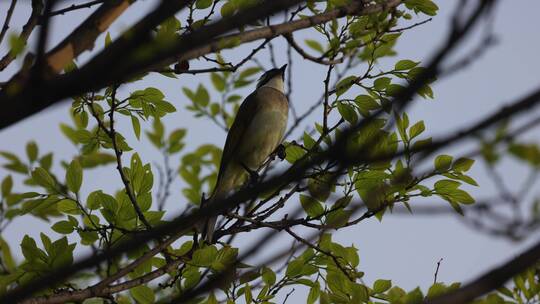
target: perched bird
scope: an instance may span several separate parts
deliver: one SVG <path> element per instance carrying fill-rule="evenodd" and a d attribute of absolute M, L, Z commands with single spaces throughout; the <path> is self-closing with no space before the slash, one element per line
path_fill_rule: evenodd
<path fill-rule="evenodd" d="M 247 97 L 243 102 L 228 133 L 223 151 L 220 167 L 216 184 L 212 194 L 204 204 L 211 204 L 215 201 L 226 197 L 233 191 L 245 184 L 248 178 L 253 179 L 257 178 L 257 171 L 281 144 L 288 121 L 288 101 L 284 91 L 284 74 L 287 64 L 278 69 L 272 69 L 265 72 L 259 79 L 256 90 Z M 203 232 L 206 236 L 206 240 L 211 244 L 217 217 L 211 217 L 207 222 Z"/>

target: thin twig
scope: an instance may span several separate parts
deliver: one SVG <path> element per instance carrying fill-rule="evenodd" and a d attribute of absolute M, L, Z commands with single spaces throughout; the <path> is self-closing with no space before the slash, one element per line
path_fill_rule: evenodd
<path fill-rule="evenodd" d="M 443 258 L 440 258 L 436 265 L 436 270 L 434 274 L 434 279 L 433 284 L 436 284 L 437 283 L 437 279 L 439 270 L 441 263 L 443 260 Z"/>
<path fill-rule="evenodd" d="M 416 27 L 424 24 L 428 22 L 432 21 L 433 18 L 429 18 L 425 20 L 414 24 L 409 26 L 395 29 L 389 30 L 386 32 L 391 33 L 402 32 Z"/>
<path fill-rule="evenodd" d="M 8 9 L 4 23 L 2 29 L 0 33 L 0 44 L 1 44 L 7 31 L 8 30 L 10 21 L 17 2 L 17 0 L 12 0 L 9 8 Z"/>
<path fill-rule="evenodd" d="M 122 162 L 122 155 L 123 151 L 119 147 L 117 141 L 117 134 L 115 129 L 114 120 L 114 116 L 116 104 L 116 92 L 119 86 L 113 86 L 111 97 L 111 110 L 109 113 L 110 126 L 109 129 L 109 134 L 115 154 L 116 158 L 117 166 L 117 170 L 120 176 L 125 188 L 127 194 L 138 216 L 138 217 L 148 230 L 152 229 L 152 227 L 145 217 L 142 211 L 139 206 L 135 195 L 131 186 L 131 184 L 124 172 Z"/>
<path fill-rule="evenodd" d="M 62 15 L 68 12 L 85 8 L 89 8 L 97 4 L 101 4 L 107 0 L 95 0 L 86 3 L 80 4 L 72 4 L 71 6 L 51 12 L 49 16 L 51 17 L 54 16 L 62 14 Z"/>
<path fill-rule="evenodd" d="M 313 56 L 309 54 L 296 43 L 298 42 L 295 41 L 292 33 L 288 33 L 282 36 L 287 40 L 287 41 L 291 47 L 295 49 L 303 58 L 316 63 L 324 65 L 333 65 L 338 64 L 343 62 L 344 58 L 342 57 L 341 57 L 337 59 L 325 59 Z"/>
<path fill-rule="evenodd" d="M 18 40 L 22 42 L 26 45 L 28 38 L 36 26 L 44 8 L 42 0 L 32 0 L 32 11 L 30 16 L 24 26 L 23 25 L 22 31 L 18 38 Z M 0 71 L 4 70 L 16 57 L 10 50 L 2 58 L 0 61 Z M 6 83 L 1 86 L 7 85 Z"/>

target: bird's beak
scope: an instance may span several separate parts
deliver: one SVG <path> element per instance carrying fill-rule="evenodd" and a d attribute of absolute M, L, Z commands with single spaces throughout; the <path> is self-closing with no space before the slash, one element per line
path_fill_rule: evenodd
<path fill-rule="evenodd" d="M 284 74 L 287 67 L 287 64 L 283 65 L 280 69 L 281 73 Z"/>

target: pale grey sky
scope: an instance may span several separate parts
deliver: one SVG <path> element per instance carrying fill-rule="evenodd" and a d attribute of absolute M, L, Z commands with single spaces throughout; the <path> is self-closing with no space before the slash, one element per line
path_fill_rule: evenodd
<path fill-rule="evenodd" d="M 425 288 L 431 284 L 436 262 L 444 257 L 439 274 L 439 280 L 444 282 L 467 281 L 493 266 L 510 258 L 540 236 L 537 232 L 524 242 L 516 242 L 485 235 L 467 227 L 454 216 L 418 216 L 400 215 L 384 217 L 382 224 L 373 219 L 339 232 L 336 237 L 346 244 L 354 243 L 360 253 L 360 269 L 366 273 L 367 283 L 380 278 L 391 279 L 404 288 L 411 289 L 419 285 Z M 429 134 L 436 135 L 455 130 L 491 113 L 504 104 L 524 95 L 540 84 L 540 62 L 537 58 L 540 48 L 537 13 L 540 9 L 540 2 L 533 0 L 508 1 L 501 0 L 495 17 L 494 31 L 498 44 L 464 70 L 437 82 L 434 87 L 435 100 L 417 100 L 409 113 L 411 120 L 424 120 Z M 0 132 L 0 150 L 6 150 L 24 155 L 25 142 L 36 139 L 42 151 L 55 151 L 56 167 L 59 159 L 71 159 L 77 151 L 60 133 L 58 123 L 70 121 L 68 114 L 69 103 L 63 103 Z M 226 134 L 207 120 L 194 119 L 184 108 L 188 103 L 181 90 L 182 86 L 195 87 L 201 81 L 207 82 L 207 77 L 181 75 L 177 81 L 155 76 L 147 77 L 139 87 L 156 86 L 164 92 L 168 100 L 174 103 L 178 110 L 165 120 L 168 129 L 183 127 L 189 128 L 186 151 L 190 151 L 202 143 L 223 143 Z M 423 61 L 441 44 L 448 30 L 449 18 L 457 1 L 441 1 L 437 1 L 441 13 L 427 24 L 405 33 L 397 45 L 398 57 Z M 323 70 L 297 57 L 294 66 L 294 87 L 292 101 L 300 111 L 318 99 L 322 91 Z M 15 222 L 2 235 L 12 244 L 14 252 L 20 252 L 16 246 L 25 233 L 37 238 L 40 230 L 48 225 L 38 220 L 24 218 Z M 120 181 L 112 171 L 100 169 L 85 176 L 84 194 L 96 189 L 114 191 L 120 187 Z M 92 10 L 84 10 L 55 18 L 52 24 L 52 39 L 49 45 L 55 45 Z M 113 39 L 153 4 L 153 0 L 146 0 L 135 3 L 122 18 L 113 24 L 111 31 Z M 481 163 L 477 162 L 470 174 L 480 182 L 480 188 L 466 187 L 477 198 L 491 196 L 496 189 L 488 179 Z M 505 161 L 501 171 L 508 183 L 517 186 L 528 171 L 513 161 Z M 135 145 L 146 162 L 160 162 L 160 156 L 144 141 Z M 184 200 L 180 192 L 181 185 L 178 179 L 173 187 L 173 196 L 168 205 L 168 210 L 172 216 Z M 12 21 L 20 27 L 27 18 L 29 2 L 20 1 Z M 457 59 L 475 47 L 481 35 L 477 34 L 467 41 L 462 51 L 451 59 Z M 226 56 L 241 57 L 249 48 L 242 48 L 226 52 Z M 9 1 L 0 0 L 0 20 L 3 20 Z M 15 70 L 14 66 L 0 74 L 0 81 L 4 81 Z M 540 138 L 540 132 L 532 131 L 526 137 L 537 142 Z M 281 237 L 271 248 L 291 245 Z M 244 234 L 240 241 L 248 243 L 254 237 Z M 450 151 L 455 155 L 466 150 L 462 147 Z M 259 57 L 269 67 L 264 50 Z M 444 205 L 444 202 L 433 199 L 430 204 Z M 99 37 L 97 45 L 102 46 L 104 37 Z M 284 45 L 279 37 L 275 48 Z M 0 178 L 8 173 L 0 168 Z M 6 49 L 5 42 L 0 49 L 4 53 Z M 533 194 L 538 196 L 538 190 L 533 189 Z M 260 256 L 272 253 L 271 249 Z M 16 184 L 15 190 L 23 190 Z M 298 38 L 307 35 L 298 33 Z M 90 55 L 84 54 L 83 61 Z M 391 59 L 380 64 L 395 61 Z M 469 143 L 466 147 L 475 147 Z"/>

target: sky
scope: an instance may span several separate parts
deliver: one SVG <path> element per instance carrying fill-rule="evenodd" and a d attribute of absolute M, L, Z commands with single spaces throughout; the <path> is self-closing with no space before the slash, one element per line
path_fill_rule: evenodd
<path fill-rule="evenodd" d="M 339 232 L 335 238 L 346 245 L 354 244 L 359 249 L 361 270 L 366 273 L 366 283 L 380 278 L 390 279 L 407 290 L 417 286 L 428 287 L 432 282 L 437 261 L 443 258 L 437 279 L 444 282 L 469 281 L 494 266 L 511 258 L 538 239 L 540 235 L 537 231 L 524 241 L 518 242 L 487 235 L 465 226 L 457 216 L 394 215 L 385 217 L 381 223 L 373 219 Z M 539 82 L 540 61 L 536 58 L 540 52 L 537 12 L 540 8 L 540 2 L 533 0 L 509 1 L 502 0 L 496 9 L 493 30 L 497 43 L 464 69 L 437 81 L 434 86 L 435 100 L 417 100 L 409 111 L 411 121 L 424 120 L 429 135 L 434 136 L 451 133 L 495 111 L 503 105 L 535 89 Z M 38 141 L 41 151 L 54 151 L 57 169 L 59 159 L 70 159 L 78 152 L 61 134 L 58 126 L 60 122 L 69 122 L 68 101 L 48 109 L 0 132 L 0 149 L 24 155 L 25 144 L 31 140 Z M 164 121 L 168 130 L 181 127 L 189 128 L 186 152 L 203 143 L 223 144 L 226 134 L 207 120 L 196 119 L 184 108 L 189 102 L 180 89 L 184 86 L 195 88 L 199 82 L 209 82 L 205 76 L 182 76 L 175 80 L 152 75 L 141 82 L 140 87 L 157 86 L 179 110 Z M 436 48 L 442 44 L 449 28 L 449 21 L 457 1 L 436 1 L 441 11 L 431 22 L 406 32 L 397 45 L 398 58 L 426 61 Z M 294 87 L 291 101 L 300 112 L 318 99 L 322 91 L 324 70 L 296 56 L 293 68 Z M 19 253 L 16 246 L 25 234 L 38 238 L 39 231 L 48 227 L 43 221 L 25 218 L 10 225 L 3 235 L 12 245 L 13 250 Z M 100 189 L 112 192 L 120 187 L 119 178 L 109 169 L 97 169 L 85 176 L 85 193 Z M 50 47 L 58 42 L 92 10 L 87 9 L 55 18 L 52 24 Z M 152 0 L 136 2 L 109 30 L 113 39 L 154 5 Z M 465 187 L 475 198 L 491 197 L 496 189 L 487 176 L 482 164 L 479 160 L 470 173 L 479 181 L 480 187 Z M 499 169 L 508 184 L 517 187 L 527 174 L 527 169 L 515 162 L 506 159 Z M 483 36 L 481 31 L 476 31 L 464 44 L 462 49 L 451 57 L 448 64 L 468 55 L 476 47 Z M 160 156 L 146 141 L 133 144 L 146 162 L 160 162 Z M 20 1 L 13 17 L 14 29 L 21 26 L 27 18 L 29 2 Z M 166 205 L 172 216 L 183 199 L 180 192 L 181 182 L 177 179 L 173 189 L 173 197 Z M 450 149 L 444 153 L 456 155 L 475 147 L 472 141 Z M 228 58 L 242 58 L 250 49 L 252 45 L 226 52 Z M 290 241 L 279 237 L 270 248 L 290 247 Z M 18 67 L 13 66 L 0 74 L 0 81 L 5 81 Z M 534 130 L 526 134 L 527 140 L 539 142 L 540 132 Z M 9 1 L 1 0 L 0 5 L 0 20 L 3 20 Z M 252 242 L 256 236 L 242 234 L 240 245 Z M 271 67 L 265 50 L 259 58 L 265 66 Z M 444 202 L 434 199 L 422 204 L 444 205 Z M 284 44 L 279 37 L 275 46 L 279 53 Z M 309 32 L 296 33 L 298 40 L 309 36 Z M 103 45 L 104 35 L 97 39 L 97 49 Z M 92 54 L 85 53 L 79 62 L 85 62 Z M 381 66 L 395 62 L 394 58 L 381 62 Z M 262 259 L 273 251 L 268 251 L 253 259 Z M 194 61 L 192 66 L 204 66 L 203 62 Z M 0 168 L 0 178 L 9 173 Z M 527 115 L 539 114 L 539 110 L 531 110 Z M 0 48 L 2 55 L 6 50 L 6 42 Z M 317 118 L 318 112 L 309 118 L 311 122 Z M 531 195 L 540 194 L 535 187 Z M 364 67 L 360 66 L 355 72 L 360 73 Z M 422 15 L 417 21 L 427 19 Z"/>

